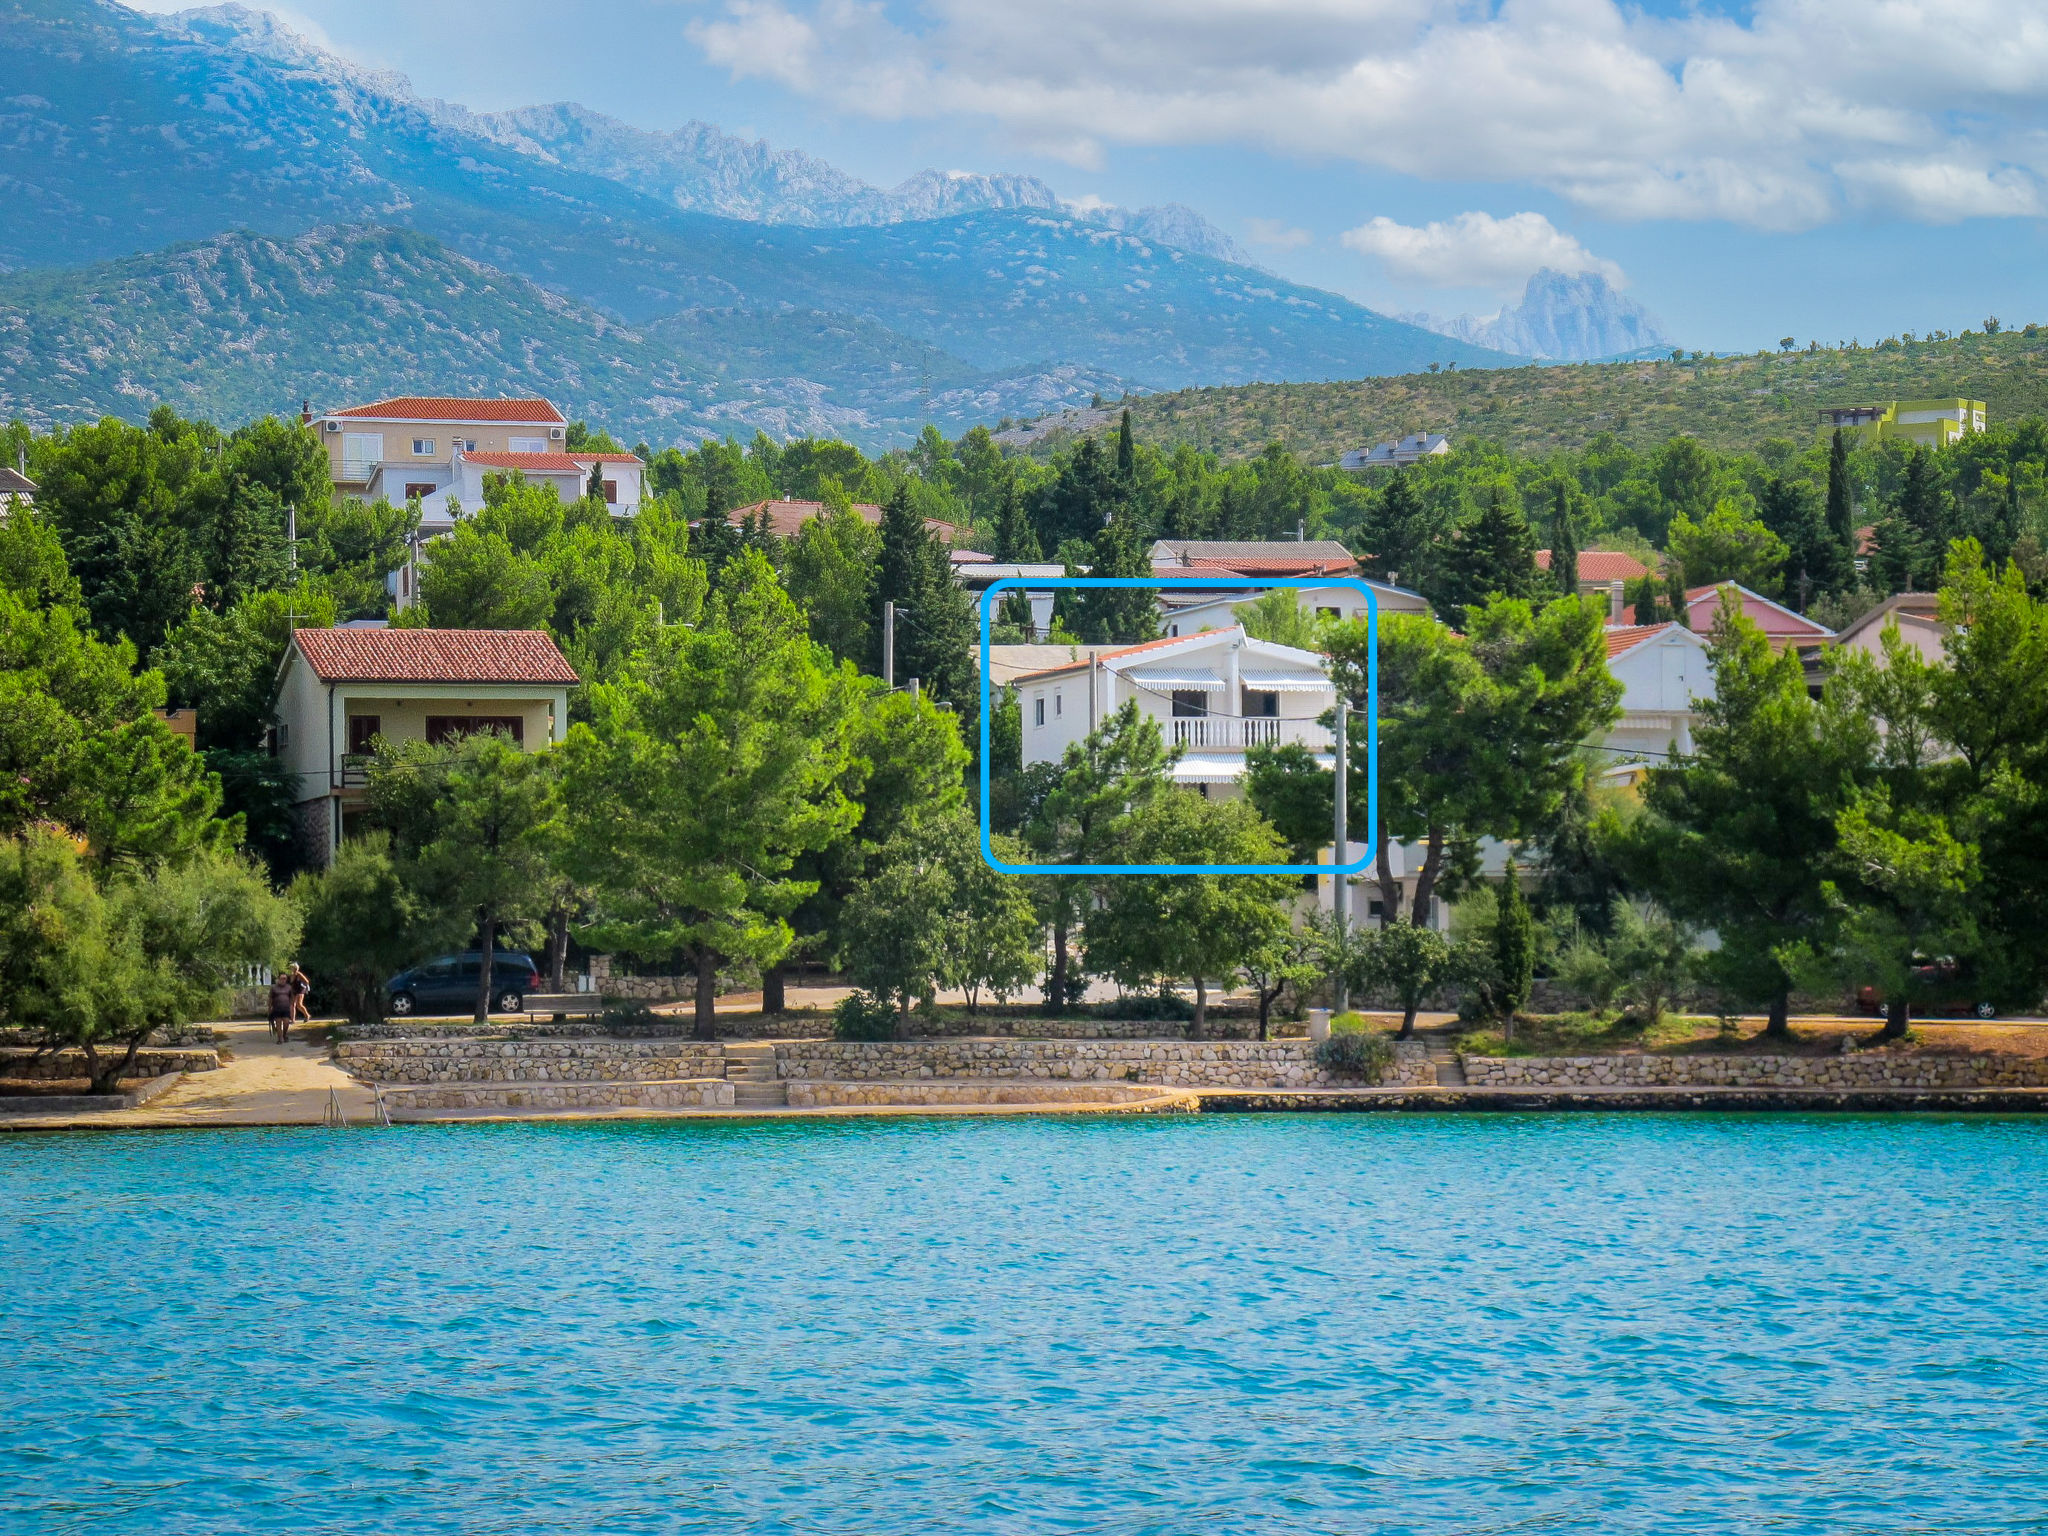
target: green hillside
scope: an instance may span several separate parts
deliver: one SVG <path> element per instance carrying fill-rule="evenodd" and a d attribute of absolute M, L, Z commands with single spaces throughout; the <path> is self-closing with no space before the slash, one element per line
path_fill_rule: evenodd
<path fill-rule="evenodd" d="M 1773 437 L 1805 441 L 1816 431 L 1815 410 L 1822 405 L 1958 394 L 1985 400 L 1993 423 L 2048 413 L 2048 331 L 2030 324 L 2023 330 L 1934 341 L 1889 341 L 1873 347 L 1704 360 L 1700 363 L 1638 362 L 1424 373 L 1332 383 L 1265 384 L 1188 390 L 1150 396 L 1133 403 L 1134 427 L 1145 440 L 1169 447 L 1185 443 L 1232 458 L 1247 457 L 1277 439 L 1314 462 L 1332 462 L 1343 451 L 1423 430 L 1481 438 L 1519 452 L 1577 449 L 1604 432 L 1642 449 L 1684 432 L 1719 450 L 1750 449 Z"/>

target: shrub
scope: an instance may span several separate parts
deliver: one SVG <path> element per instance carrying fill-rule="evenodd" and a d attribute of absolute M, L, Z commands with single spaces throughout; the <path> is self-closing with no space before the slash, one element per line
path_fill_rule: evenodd
<path fill-rule="evenodd" d="M 1333 1036 L 1359 1034 L 1366 1032 L 1373 1026 L 1364 1014 L 1354 1010 L 1335 1014 L 1331 1021 L 1331 1031 Z"/>
<path fill-rule="evenodd" d="M 1378 1083 L 1393 1061 L 1393 1046 L 1384 1035 L 1376 1032 L 1366 1032 L 1338 1034 L 1333 1032 L 1330 1038 L 1318 1044 L 1315 1051 L 1315 1060 L 1325 1071 L 1357 1076 L 1369 1083 Z"/>
<path fill-rule="evenodd" d="M 854 992 L 842 999 L 835 1007 L 833 1017 L 833 1034 L 835 1039 L 846 1041 L 882 1041 L 894 1038 L 898 1019 L 897 1009 L 888 1001 L 863 992 Z"/>
<path fill-rule="evenodd" d="M 1192 1004 L 1175 993 L 1138 993 L 1094 1004 L 1087 1010 L 1097 1018 L 1119 1020 L 1191 1020 L 1194 1012 Z"/>

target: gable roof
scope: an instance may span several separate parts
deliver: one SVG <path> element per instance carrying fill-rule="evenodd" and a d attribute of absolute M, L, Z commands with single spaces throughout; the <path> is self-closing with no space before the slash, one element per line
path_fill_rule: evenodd
<path fill-rule="evenodd" d="M 328 413 L 333 418 L 370 418 L 406 421 L 525 423 L 565 425 L 565 420 L 553 403 L 541 398 L 402 397 L 390 398 Z"/>
<path fill-rule="evenodd" d="M 1675 621 L 1669 621 L 1660 624 L 1616 626 L 1607 628 L 1604 632 L 1607 660 L 1612 661 L 1648 642 L 1675 630 L 1682 633 L 1696 644 L 1704 647 L 1705 642 L 1697 633 Z"/>
<path fill-rule="evenodd" d="M 1912 592 L 1893 595 L 1842 629 L 1836 636 L 1837 642 L 1846 643 L 1872 627 L 1880 627 L 1895 615 L 1902 623 L 1916 620 L 1938 623 L 1939 594 L 1935 592 Z"/>
<path fill-rule="evenodd" d="M 1081 671 L 1098 662 L 1110 669 L 1119 671 L 1140 656 L 1149 657 L 1175 648 L 1206 646 L 1234 636 L 1240 637 L 1247 653 L 1282 662 L 1294 662 L 1313 666 L 1320 671 L 1324 665 L 1324 658 L 1315 653 L 1244 635 L 1242 624 L 1204 631 L 1189 635 L 1166 637 L 1123 647 L 1096 649 L 1091 657 L 1078 658 L 1061 666 L 1017 676 L 1011 681 L 1021 683 L 1041 680 L 1065 673 Z"/>
<path fill-rule="evenodd" d="M 1581 582 L 1610 583 L 1615 580 L 1634 581 L 1649 573 L 1649 568 L 1633 556 L 1621 551 L 1585 550 L 1577 554 L 1577 577 Z M 1535 551 L 1535 562 L 1539 569 L 1546 571 L 1551 569 L 1552 550 L 1546 548 Z"/>
<path fill-rule="evenodd" d="M 1775 611 L 1781 621 L 1775 629 L 1766 632 L 1787 635 L 1804 633 L 1816 639 L 1832 638 L 1834 632 L 1818 622 L 1733 581 L 1724 582 L 1687 589 L 1686 600 L 1688 613 L 1705 602 L 1718 603 L 1720 593 L 1731 590 L 1742 595 L 1746 609 L 1753 602 Z"/>
<path fill-rule="evenodd" d="M 1356 568 L 1356 558 L 1346 546 L 1335 540 L 1282 540 L 1252 541 L 1157 539 L 1149 552 L 1155 569 L 1185 567 L 1273 573 L 1339 573 Z"/>
<path fill-rule="evenodd" d="M 33 496 L 37 489 L 36 483 L 11 467 L 0 467 L 0 496 Z"/>
<path fill-rule="evenodd" d="M 542 630 L 354 629 L 300 629 L 293 632 L 294 647 L 316 677 L 329 682 L 446 682 L 575 684 L 580 680 L 551 636 Z"/>

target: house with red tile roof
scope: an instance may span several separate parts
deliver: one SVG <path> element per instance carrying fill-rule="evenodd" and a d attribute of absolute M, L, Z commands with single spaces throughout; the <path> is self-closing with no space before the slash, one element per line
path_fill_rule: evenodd
<path fill-rule="evenodd" d="M 1577 589 L 1581 596 L 1596 595 L 1607 601 L 1611 618 L 1618 622 L 1627 600 L 1627 589 L 1650 573 L 1650 568 L 1637 558 L 1622 551 L 1602 550 L 1584 550 L 1577 555 Z M 1551 568 L 1552 552 L 1548 548 L 1536 550 L 1535 561 L 1539 569 L 1548 572 Z"/>
<path fill-rule="evenodd" d="M 1834 630 L 1778 602 L 1728 580 L 1717 584 L 1695 587 L 1686 592 L 1687 613 L 1691 628 L 1702 635 L 1710 632 L 1724 595 L 1732 594 L 1745 615 L 1762 630 L 1774 650 L 1783 650 L 1787 645 L 1801 648 L 1832 643 L 1836 638 Z"/>
<path fill-rule="evenodd" d="M 725 516 L 736 525 L 765 518 L 770 531 L 780 539 L 796 538 L 804 525 L 823 514 L 826 505 L 820 501 L 778 498 L 761 501 L 731 510 Z M 959 545 L 964 532 L 954 525 L 935 519 L 925 519 L 925 530 L 949 545 Z M 851 508 L 869 527 L 878 526 L 882 518 L 882 507 L 871 503 L 854 503 Z"/>
<path fill-rule="evenodd" d="M 1708 663 L 1708 646 L 1703 636 L 1681 624 L 1669 622 L 1663 624 L 1613 626 L 1604 631 L 1609 672 L 1622 686 L 1621 717 L 1601 741 L 1599 754 L 1611 767 L 1635 760 L 1655 765 L 1668 761 L 1671 752 L 1691 752 L 1698 701 L 1714 698 L 1714 682 Z"/>
<path fill-rule="evenodd" d="M 353 624 L 334 629 L 296 629 L 279 669 L 273 713 L 273 750 L 294 780 L 294 817 L 308 862 L 323 867 L 364 808 L 367 760 L 379 741 L 447 741 L 485 730 L 499 731 L 530 751 L 540 751 L 562 740 L 568 728 L 568 698 L 579 677 L 550 635 L 542 631 L 395 629 L 376 624 Z"/>
<path fill-rule="evenodd" d="M 644 465 L 636 456 L 568 450 L 568 423 L 547 399 L 399 396 L 305 418 L 318 433 L 327 452 L 336 497 L 420 503 L 424 529 L 431 534 L 451 527 L 455 516 L 481 510 L 485 477 L 493 473 L 519 472 L 532 481 L 554 485 L 565 501 L 584 496 L 594 468 L 601 466 L 604 499 L 618 516 L 632 515 L 642 500 Z"/>

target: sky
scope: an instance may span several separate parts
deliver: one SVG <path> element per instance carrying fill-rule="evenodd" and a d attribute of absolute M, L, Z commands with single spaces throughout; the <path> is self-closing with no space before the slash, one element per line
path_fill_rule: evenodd
<path fill-rule="evenodd" d="M 1392 312 L 1493 313 L 1540 267 L 1601 273 L 1651 310 L 1684 345 L 1721 350 L 1978 327 L 1986 316 L 2048 323 L 2044 228 L 2048 205 L 2048 0 L 1650 0 L 1010 0 L 298 0 L 266 10 L 349 59 L 406 73 L 417 91 L 488 110 L 569 99 L 648 129 L 698 120 L 816 155 L 883 187 L 923 169 L 1030 172 L 1068 199 L 1193 206 L 1271 270 Z"/>

